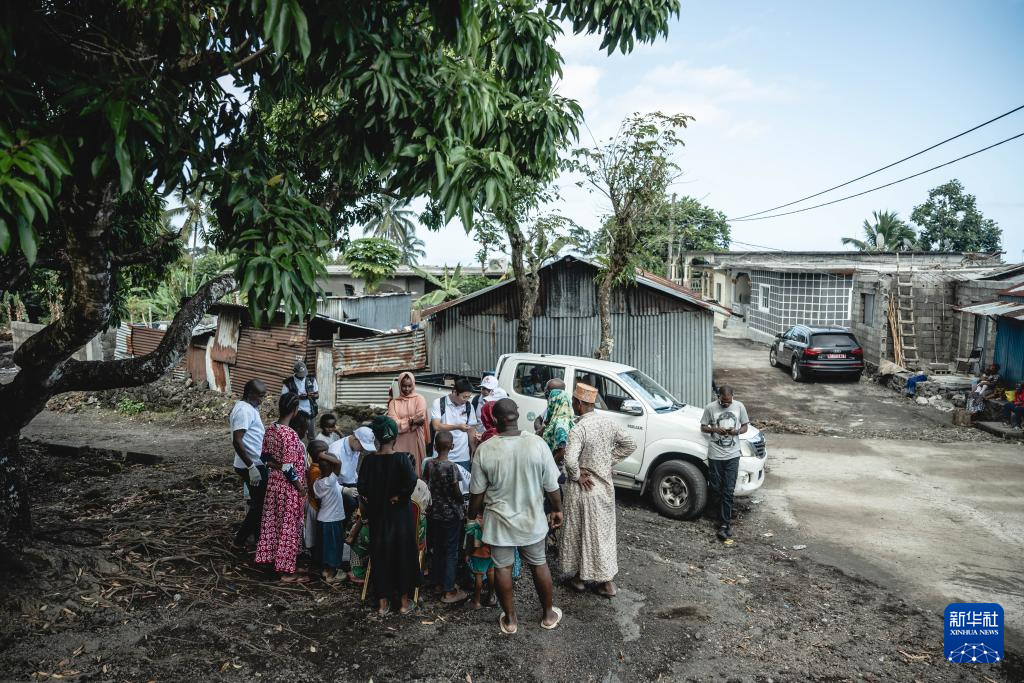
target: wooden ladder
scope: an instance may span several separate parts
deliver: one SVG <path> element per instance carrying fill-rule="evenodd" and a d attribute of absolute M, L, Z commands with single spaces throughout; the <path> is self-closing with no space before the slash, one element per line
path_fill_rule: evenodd
<path fill-rule="evenodd" d="M 920 360 L 918 351 L 914 318 L 914 299 L 912 281 L 912 275 L 896 272 L 896 313 L 899 332 L 897 340 L 900 346 L 903 363 L 903 367 L 912 370 L 920 370 Z"/>

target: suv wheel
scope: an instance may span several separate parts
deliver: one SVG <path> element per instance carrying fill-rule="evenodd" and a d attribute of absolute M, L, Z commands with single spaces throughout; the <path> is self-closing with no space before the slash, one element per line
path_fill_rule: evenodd
<path fill-rule="evenodd" d="M 707 502 L 708 491 L 706 478 L 700 468 L 693 463 L 681 460 L 672 460 L 659 466 L 654 473 L 650 489 L 654 505 L 660 514 L 675 519 L 688 519 L 696 517 L 702 513 Z"/>
<path fill-rule="evenodd" d="M 778 367 L 778 363 L 777 354 L 775 347 L 774 346 L 770 349 L 769 358 L 769 363 L 771 367 Z"/>
<path fill-rule="evenodd" d="M 804 373 L 800 366 L 798 359 L 794 357 L 791 363 L 791 376 L 794 382 L 800 382 L 804 381 Z"/>

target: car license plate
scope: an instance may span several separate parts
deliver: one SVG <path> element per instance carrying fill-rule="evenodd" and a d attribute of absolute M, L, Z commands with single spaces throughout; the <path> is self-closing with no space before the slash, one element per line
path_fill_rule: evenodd
<path fill-rule="evenodd" d="M 826 358 L 831 359 L 842 359 L 846 357 L 845 354 L 826 354 Z"/>

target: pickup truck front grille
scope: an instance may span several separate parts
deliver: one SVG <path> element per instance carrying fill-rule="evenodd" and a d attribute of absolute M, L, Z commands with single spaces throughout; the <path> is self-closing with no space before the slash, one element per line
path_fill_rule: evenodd
<path fill-rule="evenodd" d="M 751 441 L 751 443 L 755 450 L 756 454 L 758 458 L 762 459 L 766 458 L 766 441 L 763 436 L 759 436 L 758 438 Z"/>

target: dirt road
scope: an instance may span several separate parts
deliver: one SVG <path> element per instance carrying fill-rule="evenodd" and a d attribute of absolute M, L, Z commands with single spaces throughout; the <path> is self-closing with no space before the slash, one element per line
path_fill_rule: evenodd
<path fill-rule="evenodd" d="M 539 629 L 528 575 L 517 583 L 517 599 L 523 612 L 520 633 L 510 638 L 499 634 L 497 610 L 442 606 L 430 591 L 414 616 L 372 620 L 352 587 L 283 587 L 226 546 L 242 510 L 237 479 L 227 470 L 227 428 L 181 429 L 89 409 L 76 415 L 45 413 L 26 433 L 64 444 L 59 450 L 28 446 L 36 493 L 34 512 L 39 536 L 27 556 L 30 572 L 4 576 L 0 582 L 0 672 L 12 680 L 111 680 L 514 681 L 947 681 L 1021 680 L 1019 660 L 981 667 L 954 666 L 943 660 L 939 623 L 931 609 L 900 591 L 819 562 L 777 538 L 763 537 L 765 524 L 776 524 L 764 501 L 743 509 L 732 548 L 715 542 L 711 522 L 676 523 L 657 516 L 646 501 L 629 494 L 619 495 L 620 596 L 612 600 L 556 588 L 556 602 L 567 615 L 556 632 Z M 119 452 L 160 455 L 162 462 L 125 461 Z M 101 443 L 120 451 L 72 451 L 67 446 Z"/>
<path fill-rule="evenodd" d="M 996 602 L 1003 606 L 1018 648 L 1024 629 L 1024 507 L 1020 502 L 1024 484 L 1024 449 L 1018 444 L 1006 444 L 980 433 L 951 427 L 948 416 L 930 407 L 918 406 L 868 381 L 793 383 L 786 373 L 768 368 L 766 346 L 725 339 L 719 341 L 716 379 L 731 382 L 754 420 L 767 420 L 794 431 L 807 430 L 817 435 L 771 434 L 771 482 L 764 489 L 764 504 L 757 522 L 784 542 L 808 545 L 805 555 L 875 580 L 923 603 L 936 615 L 951 601 Z M 882 434 L 891 438 L 856 438 Z"/>

